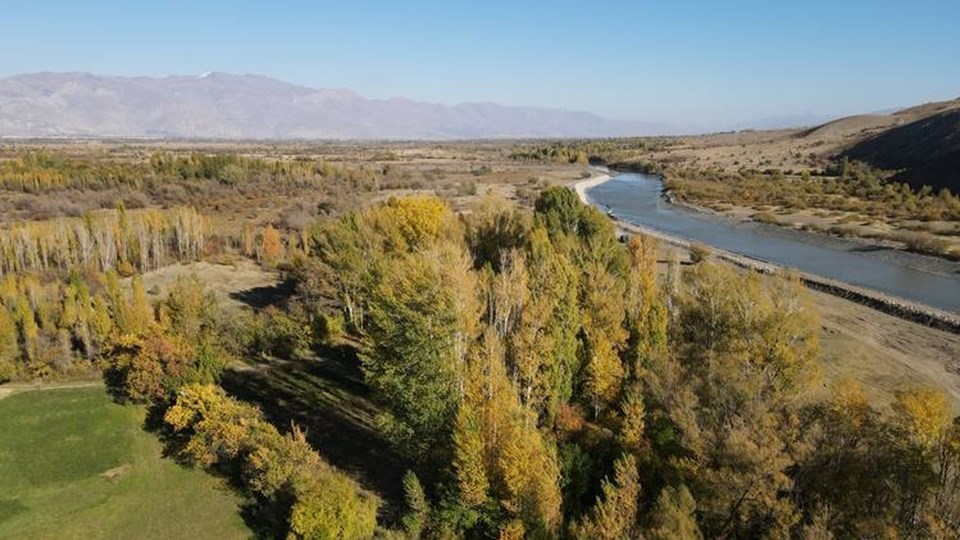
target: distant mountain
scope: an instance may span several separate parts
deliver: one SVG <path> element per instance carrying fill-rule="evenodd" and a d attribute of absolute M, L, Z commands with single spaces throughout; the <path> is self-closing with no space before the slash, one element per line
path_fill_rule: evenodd
<path fill-rule="evenodd" d="M 262 76 L 210 73 L 199 76 L 172 76 L 160 78 L 101 76 L 84 73 L 36 73 L 0 78 L 0 137 L 121 137 L 255 139 L 422 139 L 622 136 L 664 134 L 671 130 L 668 126 L 652 123 L 611 120 L 584 112 L 528 107 L 510 107 L 487 103 L 466 103 L 454 106 L 418 102 L 405 99 L 366 99 L 349 90 L 318 89 L 295 85 Z"/>

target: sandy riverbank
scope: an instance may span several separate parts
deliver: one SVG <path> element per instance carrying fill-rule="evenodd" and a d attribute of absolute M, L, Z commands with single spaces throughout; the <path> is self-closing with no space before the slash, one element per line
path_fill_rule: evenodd
<path fill-rule="evenodd" d="M 612 176 L 606 172 L 597 172 L 594 176 L 577 182 L 572 187 L 582 201 L 586 204 L 591 204 L 586 192 L 589 189 L 604 183 L 612 179 Z"/>

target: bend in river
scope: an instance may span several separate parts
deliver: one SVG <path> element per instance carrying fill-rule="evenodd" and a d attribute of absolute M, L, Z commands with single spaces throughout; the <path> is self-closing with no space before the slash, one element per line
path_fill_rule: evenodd
<path fill-rule="evenodd" d="M 662 197 L 663 185 L 657 177 L 633 173 L 622 173 L 604 183 L 588 189 L 586 194 L 592 203 L 609 209 L 619 219 L 690 240 L 699 241 L 728 251 L 875 290 L 960 314 L 960 263 L 952 262 L 837 238 L 789 230 L 774 225 L 752 222 L 739 222 L 725 217 L 698 212 L 671 204 Z"/>

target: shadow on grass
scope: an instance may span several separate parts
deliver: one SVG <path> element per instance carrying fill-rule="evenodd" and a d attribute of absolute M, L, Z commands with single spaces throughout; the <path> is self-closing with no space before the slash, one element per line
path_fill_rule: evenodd
<path fill-rule="evenodd" d="M 289 432 L 293 423 L 304 429 L 309 441 L 328 462 L 355 477 L 366 488 L 377 493 L 385 502 L 384 517 L 395 520 L 402 505 L 402 476 L 411 465 L 393 451 L 377 430 L 375 424 L 376 407 L 368 400 L 369 392 L 363 381 L 355 351 L 350 346 L 323 348 L 316 358 L 293 360 L 267 360 L 251 369 L 227 370 L 220 385 L 237 398 L 257 405 L 269 420 L 283 432 Z"/>
<path fill-rule="evenodd" d="M 288 279 L 275 285 L 269 286 L 256 287 L 249 289 L 230 293 L 229 296 L 234 299 L 255 309 L 262 309 L 271 306 L 280 306 L 295 293 L 295 286 L 293 281 Z"/>
<path fill-rule="evenodd" d="M 178 465 L 187 469 L 198 469 L 223 479 L 227 488 L 238 497 L 238 514 L 257 539 L 283 539 L 287 536 L 290 502 L 284 500 L 274 501 L 252 495 L 242 479 L 242 472 L 236 462 L 226 462 L 207 468 L 199 467 L 182 456 L 187 439 L 172 432 L 164 420 L 165 413 L 173 403 L 169 401 L 154 403 L 146 406 L 142 426 L 143 430 L 154 435 L 162 445 L 162 457 L 176 461 Z M 118 375 L 108 371 L 103 374 L 107 390 L 114 402 L 133 406 L 118 381 Z M 0 500 L 0 520 L 2 517 L 2 500 Z"/>

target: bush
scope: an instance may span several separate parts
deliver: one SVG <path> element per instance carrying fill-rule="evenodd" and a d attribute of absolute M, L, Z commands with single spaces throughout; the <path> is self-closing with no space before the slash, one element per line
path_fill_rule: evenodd
<path fill-rule="evenodd" d="M 692 242 L 689 247 L 691 262 L 696 263 L 708 260 L 712 250 L 707 245 L 700 242 Z"/>
<path fill-rule="evenodd" d="M 851 237 L 858 236 L 860 231 L 859 227 L 854 225 L 834 225 L 829 228 L 828 232 L 835 235 L 843 237 Z"/>
<path fill-rule="evenodd" d="M 288 358 L 310 350 L 313 342 L 313 336 L 310 326 L 296 317 L 292 316 L 273 306 L 268 306 L 252 323 L 252 353 L 257 354 L 265 354 L 281 358 Z"/>
<path fill-rule="evenodd" d="M 931 255 L 942 256 L 947 256 L 951 255 L 951 247 L 950 242 L 944 239 L 928 233 L 918 232 L 902 232 L 894 235 L 894 239 L 903 242 L 908 250 Z"/>
<path fill-rule="evenodd" d="M 757 222 L 771 224 L 780 225 L 780 220 L 776 216 L 768 212 L 757 212 L 759 213 L 754 213 L 751 217 L 752 220 Z"/>
<path fill-rule="evenodd" d="M 335 345 L 340 342 L 345 332 L 346 324 L 342 314 L 321 314 L 316 323 L 315 336 L 318 342 L 327 345 Z"/>

